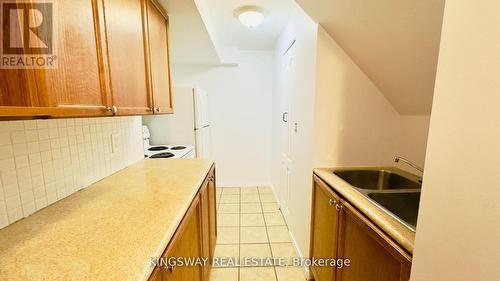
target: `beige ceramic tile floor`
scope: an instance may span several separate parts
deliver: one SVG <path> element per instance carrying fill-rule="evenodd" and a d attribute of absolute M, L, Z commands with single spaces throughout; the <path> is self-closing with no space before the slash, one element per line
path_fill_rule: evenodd
<path fill-rule="evenodd" d="M 272 191 L 270 187 L 248 187 L 244 188 L 218 188 L 217 193 L 218 238 L 214 257 L 225 258 L 226 265 L 214 267 L 211 274 L 210 281 L 302 281 L 306 280 L 305 275 L 300 267 L 277 267 L 265 264 L 236 264 L 229 262 L 227 258 L 233 258 L 232 262 L 238 260 L 242 263 L 247 258 L 282 258 L 288 261 L 297 256 L 288 233 L 288 229 Z"/>

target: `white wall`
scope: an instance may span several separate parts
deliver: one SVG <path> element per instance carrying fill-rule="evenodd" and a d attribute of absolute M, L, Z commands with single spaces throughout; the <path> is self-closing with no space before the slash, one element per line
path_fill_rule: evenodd
<path fill-rule="evenodd" d="M 420 206 L 411 281 L 445 280 L 464 281 L 490 281 L 500 280 L 500 114 L 500 23 L 499 19 L 500 5 L 499 0 L 486 0 L 478 2 L 465 0 L 446 1 L 443 28 L 430 130 L 423 190 Z"/>
<path fill-rule="evenodd" d="M 141 138 L 141 117 L 105 117 L 98 118 L 61 119 L 16 121 L 0 121 L 0 228 L 10 224 L 70 195 L 75 192 L 133 163 L 143 159 L 143 146 Z M 113 152 L 111 148 L 111 134 L 117 134 L 120 144 L 119 151 Z"/>
<path fill-rule="evenodd" d="M 394 155 L 400 155 L 423 167 L 424 161 L 430 116 L 410 116 L 400 115 L 383 94 L 320 25 L 318 32 L 318 50 L 315 113 L 315 143 L 314 166 L 341 166 L 384 165 L 395 166 L 413 172 L 417 172 L 406 165 L 393 163 Z"/>
<path fill-rule="evenodd" d="M 429 117 L 401 116 L 373 83 L 329 35 L 322 27 L 316 24 L 298 7 L 278 43 L 275 53 L 275 87 L 273 111 L 273 185 L 279 195 L 283 187 L 283 176 L 281 176 L 281 148 L 282 138 L 280 130 L 282 108 L 279 106 L 284 91 L 292 97 L 291 122 L 299 122 L 298 133 L 293 134 L 292 175 L 291 193 L 288 205 L 290 213 L 287 219 L 291 232 L 302 255 L 307 256 L 309 249 L 309 238 L 312 167 L 392 165 L 394 155 L 404 156 L 423 166 Z M 292 70 L 285 74 L 282 53 L 292 38 L 296 39 Z M 400 167 L 415 172 L 406 166 Z"/>
<path fill-rule="evenodd" d="M 333 166 L 372 165 L 390 164 L 397 142 L 397 135 L 393 134 L 398 130 L 399 122 L 399 115 L 389 102 L 373 83 L 327 33 L 321 26 L 318 33 L 318 51 L 315 117 L 316 124 L 315 133 L 315 155 L 314 162 L 315 166 Z"/>
<path fill-rule="evenodd" d="M 174 86 L 198 86 L 208 91 L 210 107 L 212 155 L 217 164 L 217 180 L 219 186 L 246 186 L 271 185 L 271 140 L 272 128 L 271 124 L 273 75 L 273 53 L 269 51 L 241 51 L 239 58 L 239 65 L 234 67 L 185 66 L 175 65 L 172 72 Z"/>
<path fill-rule="evenodd" d="M 399 127 L 395 135 L 398 141 L 394 155 L 402 156 L 412 161 L 421 167 L 424 167 L 427 143 L 427 139 L 429 130 L 430 116 L 400 116 L 399 121 Z M 401 163 L 395 165 L 402 169 L 405 169 L 411 172 L 417 172 L 408 166 Z"/>

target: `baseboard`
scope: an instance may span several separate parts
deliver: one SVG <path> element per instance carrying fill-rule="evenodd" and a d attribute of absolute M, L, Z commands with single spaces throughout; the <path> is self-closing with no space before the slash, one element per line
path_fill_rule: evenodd
<path fill-rule="evenodd" d="M 268 182 L 218 182 L 217 185 L 217 187 L 222 187 L 220 188 L 229 187 L 270 187 L 272 183 Z"/>
<path fill-rule="evenodd" d="M 296 251 L 298 256 L 301 258 L 308 258 L 308 256 L 304 256 L 301 251 L 295 238 L 293 234 L 290 230 L 290 227 L 287 228 L 292 241 L 292 245 L 293 245 Z M 304 273 L 305 280 L 309 280 L 309 269 L 307 266 L 303 266 L 302 269 Z M 287 227 L 288 225 L 288 222 L 286 222 L 287 223 Z"/>
<path fill-rule="evenodd" d="M 294 247 L 296 251 L 298 256 L 301 258 L 308 258 L 308 256 L 304 256 L 302 252 L 299 247 L 294 235 L 293 234 L 290 230 L 290 225 L 285 216 L 283 216 L 288 228 L 288 232 L 291 238 L 293 247 Z M 310 276 L 309 268 L 307 266 L 303 266 L 302 269 L 304 273 L 305 280 L 310 280 L 309 276 Z M 271 186 L 278 205 L 281 211 L 281 205 L 280 198 L 278 197 L 275 189 L 274 186 Z"/>

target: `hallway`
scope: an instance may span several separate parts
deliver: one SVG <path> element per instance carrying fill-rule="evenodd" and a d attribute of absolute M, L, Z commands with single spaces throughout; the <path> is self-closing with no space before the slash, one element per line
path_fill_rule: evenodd
<path fill-rule="evenodd" d="M 298 257 L 289 236 L 287 226 L 280 211 L 276 200 L 270 187 L 248 187 L 244 188 L 218 188 L 217 193 L 217 212 L 218 234 L 215 252 L 215 259 L 220 261 L 218 265 L 214 265 L 210 280 L 215 281 L 302 281 L 306 279 L 302 268 L 290 266 L 286 267 L 260 263 L 256 264 L 252 258 L 264 259 L 269 258 L 282 258 L 287 264 L 291 264 L 293 258 Z"/>

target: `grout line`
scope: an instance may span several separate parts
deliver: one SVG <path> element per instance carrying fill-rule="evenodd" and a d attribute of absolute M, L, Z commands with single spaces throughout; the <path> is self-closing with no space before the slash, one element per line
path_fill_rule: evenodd
<path fill-rule="evenodd" d="M 241 188 L 239 191 L 239 230 L 238 229 L 239 233 L 238 253 L 238 281 L 240 281 L 241 277 L 241 262 L 240 258 L 241 254 L 241 196 L 242 198 L 241 192 Z"/>
<path fill-rule="evenodd" d="M 257 195 L 259 199 L 259 202 L 241 202 L 242 197 L 245 193 L 240 192 L 239 194 L 226 194 L 229 195 L 239 195 L 239 203 L 231 202 L 223 203 L 219 202 L 217 205 L 217 215 L 222 214 L 239 214 L 239 221 L 238 226 L 218 226 L 218 228 L 238 228 L 238 243 L 218 244 L 219 245 L 238 245 L 238 254 L 237 258 L 240 259 L 241 253 L 241 231 L 242 227 L 264 227 L 266 232 L 267 239 L 267 243 L 244 243 L 247 245 L 267 244 L 269 248 L 271 254 L 271 258 L 274 258 L 274 254 L 272 250 L 270 238 L 269 239 L 268 227 L 274 227 L 275 225 L 270 225 L 268 226 L 265 217 L 265 213 L 271 213 L 280 212 L 283 217 L 281 210 L 279 209 L 271 211 L 264 211 L 263 204 L 276 204 L 276 202 L 261 202 L 261 195 L 267 195 L 273 193 L 262 193 L 257 187 L 257 193 L 247 193 L 247 195 Z M 242 226 L 241 224 L 242 220 L 242 216 L 247 214 L 260 214 L 264 222 L 264 226 L 260 225 L 256 225 Z M 220 205 L 222 204 L 238 204 L 238 213 L 219 213 Z M 260 212 L 242 213 L 242 204 L 259 204 L 261 210 Z M 223 268 L 237 268 L 238 281 L 242 280 L 241 279 L 241 271 L 242 267 L 240 263 L 237 267 L 220 267 Z M 294 244 L 289 241 L 287 242 L 273 242 L 272 244 Z M 275 275 L 275 280 L 277 281 L 278 279 L 276 268 L 277 267 L 273 266 L 273 270 Z M 285 221 L 285 225 L 277 225 L 275 226 L 285 226 L 288 230 L 288 226 Z M 220 197 L 222 200 L 222 193 L 221 192 Z"/>
<path fill-rule="evenodd" d="M 268 240 L 268 244 L 269 250 L 271 254 L 271 257 L 273 257 L 273 254 L 271 244 L 267 227 L 267 224 L 264 215 L 264 213 L 262 213 L 262 215 L 264 222 L 266 233 Z M 275 276 L 275 280 L 278 280 L 276 269 L 276 268 L 273 264 L 273 269 Z M 263 210 L 262 202 L 260 196 L 260 189 L 259 192 L 259 198 L 262 210 Z"/>

